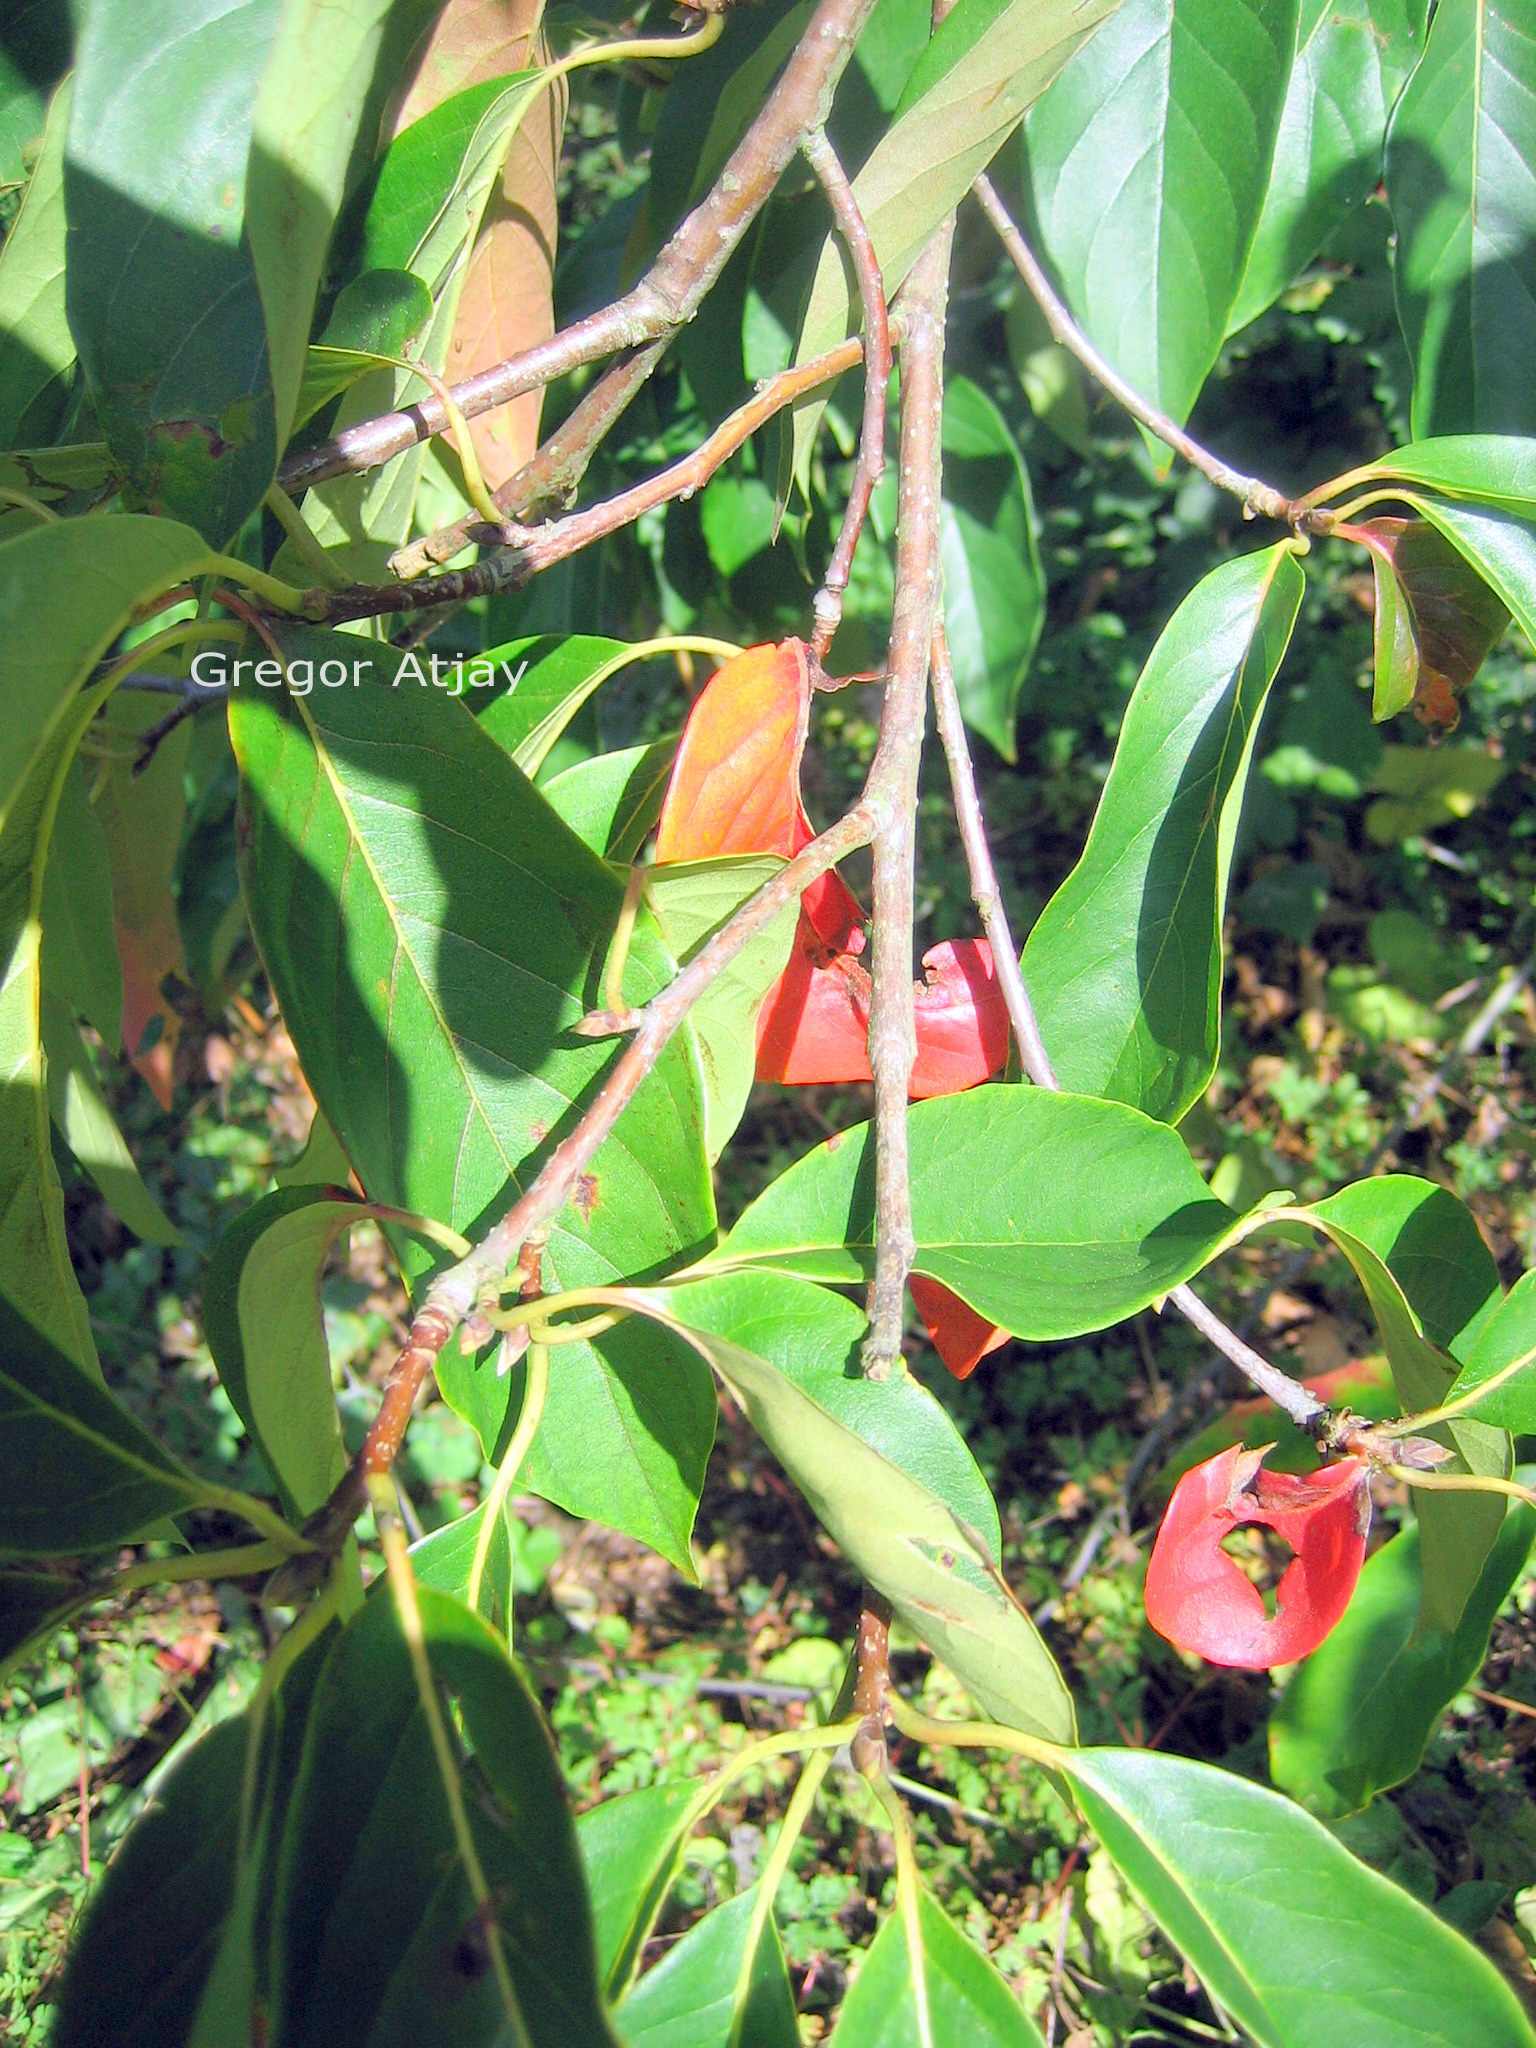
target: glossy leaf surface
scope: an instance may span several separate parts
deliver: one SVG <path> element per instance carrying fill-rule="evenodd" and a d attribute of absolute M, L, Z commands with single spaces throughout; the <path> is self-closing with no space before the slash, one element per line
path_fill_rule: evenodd
<path fill-rule="evenodd" d="M 1373 716 L 1381 720 L 1411 703 L 1421 721 L 1442 732 L 1459 723 L 1459 699 L 1509 622 L 1509 611 L 1451 542 L 1427 521 L 1377 517 L 1352 530 L 1368 545 L 1376 578 Z"/>
<path fill-rule="evenodd" d="M 599 1974 L 606 1997 L 618 1998 L 630 1982 L 680 1861 L 684 1839 L 684 1820 L 696 1790 L 687 1780 L 670 1780 L 606 1800 L 577 1817 L 576 1830 L 591 1899 Z"/>
<path fill-rule="evenodd" d="M 1024 949 L 1023 969 L 1047 1047 L 1065 1089 L 1122 1100 L 1164 1121 L 1176 1122 L 1207 1086 L 1217 1061 L 1224 913 L 1233 842 L 1261 714 L 1299 609 L 1304 577 L 1286 544 L 1215 569 L 1186 597 L 1152 652 L 1129 706 L 1084 855 L 1041 915 Z"/>
<path fill-rule="evenodd" d="M 1387 118 L 1422 49 L 1422 9 L 1412 0 L 1302 0 L 1297 25 L 1297 41 L 1262 209 L 1249 251 L 1238 299 L 1229 316 L 1229 331 L 1236 332 L 1270 306 L 1319 252 L 1347 213 L 1366 198 L 1380 179 Z"/>
<path fill-rule="evenodd" d="M 1524 1273 L 1480 1327 L 1447 1398 L 1460 1401 L 1536 1349 L 1536 1273 Z M 1536 1432 L 1536 1358 L 1530 1359 L 1511 1376 L 1484 1394 L 1470 1411 L 1478 1420 L 1521 1434 Z"/>
<path fill-rule="evenodd" d="M 1086 1819 L 1128 1882 L 1236 2025 L 1264 2048 L 1332 2048 L 1347 2038 L 1379 2048 L 1461 2048 L 1472 2037 L 1487 2048 L 1530 2048 L 1533 2033 L 1511 1992 L 1485 1956 L 1417 1900 L 1349 1854 L 1320 1823 L 1275 1793 L 1206 1765 L 1146 1751 L 1087 1749 L 1060 1759 Z"/>
<path fill-rule="evenodd" d="M 1397 231 L 1395 278 L 1399 314 L 1414 366 L 1412 425 L 1415 436 L 1470 431 L 1516 434 L 1536 429 L 1536 396 L 1526 369 L 1536 340 L 1536 25 L 1520 0 L 1444 0 L 1435 12 L 1423 59 L 1410 81 L 1392 123 L 1386 158 L 1387 193 Z"/>
<path fill-rule="evenodd" d="M 1021 1086 L 993 1086 L 914 1107 L 909 1118 L 916 1269 L 944 1283 L 990 1321 L 1035 1341 L 1074 1335 L 1121 1321 L 1201 1268 L 1237 1219 L 1208 1192 L 1177 1135 L 1126 1107 Z M 868 1126 L 860 1126 L 803 1157 L 749 1207 L 707 1263 L 768 1265 L 809 1278 L 850 1286 L 868 1275 L 873 1247 L 873 1157 Z"/>
<path fill-rule="evenodd" d="M 1264 201 L 1295 48 L 1297 0 L 1132 0 L 1125 0 L 1032 109 L 1025 127 L 1026 183 L 1041 254 L 1086 333 L 1135 388 L 1181 425 L 1186 420 L 1228 330 Z"/>

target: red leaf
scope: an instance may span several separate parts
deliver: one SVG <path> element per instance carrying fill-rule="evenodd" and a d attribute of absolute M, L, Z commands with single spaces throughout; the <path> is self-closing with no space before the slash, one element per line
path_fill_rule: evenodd
<path fill-rule="evenodd" d="M 1406 612 L 1411 645 L 1394 645 L 1391 658 L 1402 665 L 1401 688 L 1411 680 L 1414 715 L 1437 732 L 1452 731 L 1459 721 L 1459 699 L 1510 621 L 1508 609 L 1448 539 L 1425 520 L 1383 516 L 1343 530 L 1370 550 L 1377 581 L 1378 643 L 1382 641 L 1383 578 L 1393 577 Z M 1378 644 L 1377 662 L 1379 668 L 1386 651 Z M 1377 675 L 1377 693 L 1381 697 L 1384 679 Z"/>
<path fill-rule="evenodd" d="M 1367 1468 L 1363 1459 L 1346 1459 L 1305 1476 L 1263 1471 L 1267 1451 L 1234 1447 L 1183 1474 L 1174 1492 L 1149 1560 L 1144 1596 L 1148 1622 L 1165 1638 L 1215 1664 L 1258 1670 L 1294 1661 L 1314 1651 L 1343 1615 L 1362 1569 L 1370 1511 Z M 1220 1545 L 1234 1530 L 1255 1526 L 1273 1529 L 1295 1552 L 1277 1587 L 1275 1615 L 1267 1617 L 1259 1590 Z"/>
<path fill-rule="evenodd" d="M 992 1325 L 940 1282 L 914 1273 L 909 1279 L 909 1290 L 931 1341 L 949 1371 L 958 1378 L 967 1378 L 981 1358 L 1007 1342 L 1008 1332 Z"/>

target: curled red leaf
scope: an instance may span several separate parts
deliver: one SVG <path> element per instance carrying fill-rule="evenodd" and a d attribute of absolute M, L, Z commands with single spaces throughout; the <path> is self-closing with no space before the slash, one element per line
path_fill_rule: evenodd
<path fill-rule="evenodd" d="M 1218 1665 L 1260 1670 L 1295 1661 L 1315 1649 L 1343 1616 L 1362 1569 L 1370 1514 L 1367 1466 L 1362 1458 L 1346 1459 L 1304 1476 L 1262 1470 L 1270 1445 L 1254 1451 L 1235 1446 L 1185 1473 L 1178 1483 L 1158 1533 L 1148 1568 L 1144 1596 L 1148 1621 L 1165 1639 Z M 1267 1616 L 1261 1593 L 1221 1544 L 1234 1530 L 1255 1526 L 1274 1530 L 1295 1552 L 1276 1589 L 1275 1614 Z"/>
<path fill-rule="evenodd" d="M 943 1284 L 924 1275 L 912 1274 L 908 1282 L 910 1294 L 936 1351 L 955 1378 L 967 1378 L 981 1359 L 1007 1341 L 1008 1333 L 987 1321 Z"/>

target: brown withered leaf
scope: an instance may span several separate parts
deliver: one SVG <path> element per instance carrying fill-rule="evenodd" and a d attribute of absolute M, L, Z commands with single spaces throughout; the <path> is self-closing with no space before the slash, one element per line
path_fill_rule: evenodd
<path fill-rule="evenodd" d="M 564 83 L 535 99 L 512 142 L 499 186 L 491 195 L 465 280 L 445 369 L 454 384 L 549 337 L 553 331 L 552 281 L 557 237 L 556 181 L 567 101 Z M 411 82 L 392 115 L 394 134 L 450 96 L 471 86 L 521 70 L 544 56 L 541 29 L 544 0 L 449 0 L 407 74 Z M 537 446 L 542 396 L 537 390 L 469 423 L 485 483 L 494 491 L 529 459 Z"/>
<path fill-rule="evenodd" d="M 1416 717 L 1439 733 L 1451 731 L 1459 721 L 1459 699 L 1509 622 L 1509 610 L 1437 528 L 1422 520 L 1383 516 L 1347 530 L 1370 550 L 1376 579 L 1375 682 L 1373 714 L 1380 721 L 1411 703 Z"/>

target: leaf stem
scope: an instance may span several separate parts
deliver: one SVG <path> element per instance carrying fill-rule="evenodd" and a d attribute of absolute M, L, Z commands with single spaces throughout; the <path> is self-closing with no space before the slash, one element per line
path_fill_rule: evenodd
<path fill-rule="evenodd" d="M 1536 1491 L 1516 1481 L 1484 1474 L 1435 1474 L 1419 1471 L 1409 1467 L 1392 1464 L 1384 1467 L 1390 1476 L 1411 1487 L 1437 1491 L 1494 1493 L 1518 1500 L 1536 1510 Z"/>
<path fill-rule="evenodd" d="M 294 1555 L 292 1548 L 269 1540 L 258 1543 L 190 1554 L 161 1560 L 143 1560 L 118 1572 L 102 1585 L 98 1597 L 118 1596 L 151 1585 L 240 1578 L 268 1573 Z"/>
<path fill-rule="evenodd" d="M 1130 385 L 1095 347 L 1077 325 L 1016 226 L 989 178 L 982 174 L 971 188 L 1012 263 L 1043 313 L 1052 337 L 1072 354 L 1127 412 L 1220 489 L 1240 498 L 1248 516 L 1264 516 L 1281 521 L 1298 531 L 1317 533 L 1331 530 L 1332 515 L 1313 509 L 1307 500 L 1293 500 L 1262 480 L 1239 471 L 1210 452 Z"/>
<path fill-rule="evenodd" d="M 501 1516 L 510 1491 L 539 1426 L 548 1391 L 549 1379 L 549 1351 L 546 1344 L 536 1339 L 528 1344 L 524 1396 L 514 1431 L 485 1500 L 485 1511 L 475 1545 L 466 1591 L 466 1604 L 478 1613 L 479 1599 L 496 1523 Z M 507 1637 L 511 1638 L 511 1603 L 509 1594 Z"/>
<path fill-rule="evenodd" d="M 830 1749 L 821 1749 L 811 1753 L 797 1781 L 773 1847 L 761 1870 L 732 1999 L 732 2013 L 726 2048 L 737 2048 L 746 2016 L 759 1945 L 770 1920 L 779 1886 L 789 1869 L 791 1857 L 813 1809 L 817 1795 L 833 1760 Z"/>
<path fill-rule="evenodd" d="M 1071 1751 L 1066 1747 L 999 1724 L 980 1722 L 954 1722 L 933 1719 L 913 1710 L 899 1694 L 892 1692 L 888 1700 L 889 1718 L 902 1734 L 929 1747 L 999 1748 L 1024 1757 L 1049 1769 L 1062 1769 Z"/>

